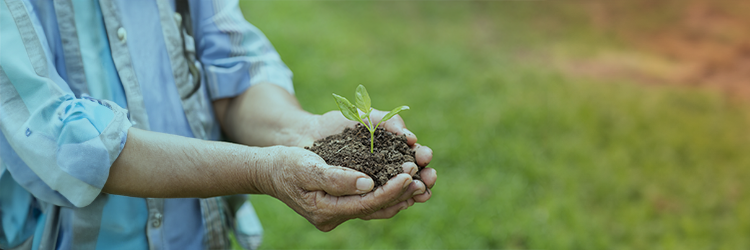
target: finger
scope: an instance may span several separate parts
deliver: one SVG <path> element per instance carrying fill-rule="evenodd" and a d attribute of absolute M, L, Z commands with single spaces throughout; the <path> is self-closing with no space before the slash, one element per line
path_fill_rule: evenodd
<path fill-rule="evenodd" d="M 406 163 L 402 164 L 403 173 L 406 173 L 410 175 L 411 176 L 413 176 L 417 174 L 418 168 L 416 164 L 412 162 L 404 162 Z"/>
<path fill-rule="evenodd" d="M 423 194 L 425 193 L 427 189 L 426 187 L 421 181 L 417 180 L 413 180 L 410 184 L 406 191 L 396 200 L 395 200 L 386 206 L 392 206 L 401 202 L 406 201 L 411 199 L 413 204 L 414 200 L 413 201 L 412 197 Z"/>
<path fill-rule="evenodd" d="M 415 153 L 416 163 L 420 166 L 424 167 L 428 165 L 431 162 L 433 154 L 431 148 L 415 143 L 412 149 L 416 151 Z"/>
<path fill-rule="evenodd" d="M 413 180 L 406 192 L 400 197 L 398 201 L 405 201 L 410 199 L 415 196 L 423 194 L 426 192 L 427 188 L 423 182 L 418 180 Z"/>
<path fill-rule="evenodd" d="M 416 201 L 414 202 L 423 203 L 425 202 L 431 198 L 432 192 L 430 189 L 427 189 L 425 193 L 418 195 L 417 195 L 412 198 Z"/>
<path fill-rule="evenodd" d="M 385 184 L 374 191 L 362 196 L 350 196 L 338 197 L 337 204 L 338 213 L 342 215 L 350 215 L 356 217 L 361 217 L 375 212 L 391 204 L 399 198 L 409 187 L 412 181 L 411 177 L 407 174 L 403 173 L 394 177 Z"/>
<path fill-rule="evenodd" d="M 412 180 L 405 192 L 403 192 L 399 198 L 391 202 L 386 206 L 392 206 L 400 202 L 406 201 L 415 195 L 421 194 L 425 192 L 426 187 L 421 181 L 417 180 Z M 407 162 L 402 165 L 405 174 L 406 172 L 410 176 L 414 176 L 417 172 L 418 169 L 415 163 Z"/>
<path fill-rule="evenodd" d="M 303 185 L 303 187 L 309 191 L 313 191 L 322 190 L 331 195 L 336 196 L 341 196 L 359 194 L 363 194 L 371 191 L 374 185 L 374 181 L 370 177 L 363 173 L 343 167 L 326 165 L 317 167 L 314 175 L 310 176 L 314 185 Z"/>
<path fill-rule="evenodd" d="M 417 139 L 416 135 L 406 128 L 405 127 L 402 131 L 402 133 L 406 136 L 407 140 L 407 145 L 415 145 L 418 139 Z M 399 134 L 398 132 L 397 134 Z"/>
<path fill-rule="evenodd" d="M 395 133 L 398 135 L 406 135 L 407 140 L 407 144 L 411 146 L 417 142 L 417 138 L 416 135 L 407 129 L 404 121 L 400 115 L 395 115 L 390 119 L 380 124 L 386 130 L 390 132 Z M 374 121 L 379 122 L 388 112 L 376 110 L 373 110 L 372 114 Z"/>
<path fill-rule="evenodd" d="M 420 177 L 428 189 L 431 189 L 435 185 L 437 177 L 436 170 L 432 168 L 425 168 L 420 171 Z"/>
<path fill-rule="evenodd" d="M 391 218 L 397 214 L 399 212 L 406 209 L 410 206 L 406 200 L 395 205 L 379 210 L 376 212 L 361 218 L 361 219 L 365 220 L 378 219 L 386 219 Z"/>
<path fill-rule="evenodd" d="M 400 115 L 396 115 L 384 123 L 383 126 L 386 130 L 399 135 L 405 135 L 407 139 L 407 144 L 412 147 L 417 141 L 416 135 L 406 128 L 405 124 L 403 120 Z"/>

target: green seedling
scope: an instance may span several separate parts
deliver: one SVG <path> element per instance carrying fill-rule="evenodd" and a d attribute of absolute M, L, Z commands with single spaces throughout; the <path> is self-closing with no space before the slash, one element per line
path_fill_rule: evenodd
<path fill-rule="evenodd" d="M 383 117 L 378 124 L 374 126 L 370 115 L 373 109 L 371 106 L 371 101 L 367 91 L 363 85 L 359 85 L 355 92 L 355 104 L 353 105 L 350 101 L 343 97 L 334 93 L 333 96 L 339 109 L 346 118 L 353 121 L 357 121 L 363 124 L 368 130 L 370 133 L 371 145 L 371 153 L 373 153 L 374 147 L 374 134 L 378 126 L 382 123 L 390 119 L 401 111 L 410 109 L 408 106 L 403 106 L 397 107 L 392 110 Z"/>

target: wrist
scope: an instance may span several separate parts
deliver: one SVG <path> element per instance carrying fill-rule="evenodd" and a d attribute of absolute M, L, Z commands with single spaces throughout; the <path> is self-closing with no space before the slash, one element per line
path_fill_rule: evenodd
<path fill-rule="evenodd" d="M 283 151 L 286 147 L 282 146 L 273 146 L 271 147 L 253 147 L 254 150 L 248 154 L 248 159 L 244 160 L 246 171 L 246 185 L 244 188 L 249 194 L 264 194 L 277 197 L 277 190 L 276 186 L 277 173 L 283 172 L 283 169 L 285 165 L 283 156 L 285 155 Z"/>
<path fill-rule="evenodd" d="M 230 140 L 249 146 L 271 146 L 275 145 L 298 146 L 301 138 L 307 134 L 307 124 L 314 116 L 301 108 L 295 97 L 285 90 L 274 84 L 261 83 L 254 85 L 240 95 L 229 101 L 217 102 L 216 106 L 220 111 L 216 113 L 219 120 L 223 121 L 222 128 Z"/>
<path fill-rule="evenodd" d="M 294 112 L 287 113 L 288 120 L 287 124 L 291 124 L 277 137 L 279 140 L 276 145 L 279 145 L 297 147 L 301 147 L 309 145 L 312 145 L 315 137 L 316 129 L 319 127 L 320 115 L 310 113 L 303 110 L 301 110 Z"/>

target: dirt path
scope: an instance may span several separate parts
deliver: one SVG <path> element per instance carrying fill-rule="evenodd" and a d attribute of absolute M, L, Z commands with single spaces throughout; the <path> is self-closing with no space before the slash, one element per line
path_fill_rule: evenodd
<path fill-rule="evenodd" d="M 578 58 L 562 69 L 573 74 L 597 77 L 628 77 L 645 83 L 660 84 L 675 84 L 708 87 L 718 89 L 734 97 L 750 100 L 750 14 L 750 1 L 720 0 L 693 0 L 671 1 L 628 0 L 630 1 L 599 1 L 586 3 L 586 9 L 594 29 L 606 35 L 612 35 L 628 44 L 624 50 L 604 51 L 589 58 Z"/>

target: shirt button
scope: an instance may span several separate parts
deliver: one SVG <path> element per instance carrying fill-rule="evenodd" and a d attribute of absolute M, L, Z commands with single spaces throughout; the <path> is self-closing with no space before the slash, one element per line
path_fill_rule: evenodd
<path fill-rule="evenodd" d="M 180 13 L 175 13 L 174 15 L 174 19 L 178 26 L 180 26 L 182 22 L 182 17 Z"/>
<path fill-rule="evenodd" d="M 154 216 L 153 223 L 152 221 L 152 226 L 156 228 L 160 227 L 162 218 L 162 214 L 158 213 L 157 212 Z"/>
<path fill-rule="evenodd" d="M 125 29 L 122 27 L 120 27 L 117 31 L 118 39 L 119 37 L 120 41 L 125 42 L 127 38 L 127 34 Z"/>

